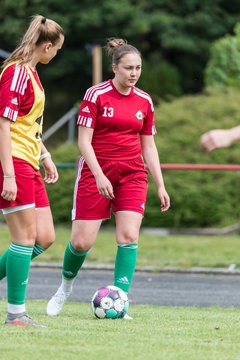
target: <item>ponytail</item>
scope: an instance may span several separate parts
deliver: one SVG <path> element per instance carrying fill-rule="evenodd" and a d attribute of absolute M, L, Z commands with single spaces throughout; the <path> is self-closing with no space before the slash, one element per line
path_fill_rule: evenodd
<path fill-rule="evenodd" d="M 46 18 L 40 15 L 34 15 L 28 29 L 24 35 L 19 45 L 13 52 L 4 62 L 2 68 L 3 68 L 12 62 L 19 62 L 20 64 L 24 64 L 28 63 L 31 59 L 34 51 L 35 51 L 36 47 L 40 45 L 45 42 L 51 42 L 54 46 L 60 38 L 60 35 L 64 35 L 63 28 L 62 30 L 61 26 L 54 21 Z"/>

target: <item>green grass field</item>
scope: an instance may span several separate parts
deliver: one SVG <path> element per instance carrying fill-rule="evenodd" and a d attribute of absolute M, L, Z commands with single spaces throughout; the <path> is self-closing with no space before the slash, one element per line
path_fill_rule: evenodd
<path fill-rule="evenodd" d="M 153 236 L 140 234 L 137 268 L 152 267 L 157 270 L 169 267 L 182 269 L 194 267 L 221 267 L 226 268 L 233 263 L 240 267 L 240 259 L 238 251 L 240 238 L 238 235 L 222 236 L 197 236 L 190 235 L 182 236 Z M 116 245 L 113 231 L 103 229 L 99 233 L 97 240 L 93 248 L 90 252 L 87 258 L 87 263 L 93 264 L 95 263 L 114 264 Z M 70 238 L 71 228 L 58 226 L 56 229 L 56 242 L 48 249 L 49 250 L 34 261 L 43 262 L 49 261 L 54 262 L 61 262 L 62 260 L 65 248 Z M 9 245 L 9 237 L 6 225 L 0 224 L 0 255 Z"/>
<path fill-rule="evenodd" d="M 141 360 L 240 360 L 240 344 L 239 325 L 240 309 L 222 309 L 217 307 L 200 309 L 196 308 L 179 308 L 144 306 L 136 305 L 131 307 L 131 313 L 134 317 L 134 321 L 114 320 L 98 320 L 93 317 L 89 304 L 67 303 L 62 314 L 54 318 L 47 317 L 44 313 L 46 303 L 42 301 L 33 301 L 27 304 L 30 313 L 34 314 L 36 319 L 47 325 L 47 328 L 22 328 L 6 326 L 1 326 L 0 349 L 0 360 L 37 360 L 41 359 L 48 360 L 81 360 L 110 359 L 123 360 L 130 359 Z M 5 304 L 0 301 L 1 323 L 4 319 L 2 315 L 5 311 Z"/>
<path fill-rule="evenodd" d="M 135 321 L 113 320 L 97 320 L 93 315 L 89 304 L 75 303 L 71 302 L 67 303 L 62 314 L 55 318 L 48 318 L 45 312 L 47 301 L 27 301 L 28 312 L 38 321 L 46 325 L 45 329 L 33 328 L 19 328 L 0 325 L 0 360 L 53 360 L 82 360 L 109 359 L 124 360 L 129 359 L 140 360 L 240 360 L 240 309 L 232 308 L 227 309 L 218 307 L 202 308 L 167 307 L 132 305 L 130 310 Z M 157 271 L 167 267 L 179 268 L 200 267 L 228 267 L 232 262 L 240 266 L 239 254 L 237 250 L 239 246 L 239 237 L 234 235 L 217 237 L 207 236 L 169 236 L 163 237 L 140 235 L 140 242 L 138 264 L 138 268 L 153 266 Z M 115 252 L 114 232 L 102 230 L 95 245 L 88 258 L 88 263 L 92 264 L 101 263 L 113 264 Z M 56 227 L 56 243 L 36 261 L 62 261 L 63 253 L 70 236 L 70 229 L 65 227 Z M 6 226 L 0 225 L 0 254 L 8 247 L 9 238 Z M 3 324 L 6 312 L 6 300 L 1 300 L 0 305 L 0 323 Z"/>

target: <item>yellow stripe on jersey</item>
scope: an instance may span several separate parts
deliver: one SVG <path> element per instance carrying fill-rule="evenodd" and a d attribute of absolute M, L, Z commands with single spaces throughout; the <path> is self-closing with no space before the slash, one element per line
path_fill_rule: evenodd
<path fill-rule="evenodd" d="M 15 122 L 12 122 L 10 128 L 11 132 L 12 146 L 12 156 L 22 159 L 26 161 L 32 165 L 35 169 L 39 169 L 39 160 L 41 152 L 42 134 L 43 118 L 43 114 L 45 101 L 45 97 L 44 92 L 39 86 L 31 71 L 28 66 L 24 66 L 26 68 L 32 84 L 34 92 L 34 102 L 30 111 L 27 115 L 22 116 L 18 116 Z"/>

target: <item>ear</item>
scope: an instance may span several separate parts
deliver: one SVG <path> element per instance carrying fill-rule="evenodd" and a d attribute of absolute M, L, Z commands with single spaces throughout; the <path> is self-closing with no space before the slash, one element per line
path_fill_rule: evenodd
<path fill-rule="evenodd" d="M 112 70 L 115 74 L 117 70 L 117 65 L 113 63 L 112 66 Z"/>
<path fill-rule="evenodd" d="M 44 44 L 44 50 L 47 52 L 51 49 L 53 45 L 52 44 L 51 42 L 48 42 Z"/>

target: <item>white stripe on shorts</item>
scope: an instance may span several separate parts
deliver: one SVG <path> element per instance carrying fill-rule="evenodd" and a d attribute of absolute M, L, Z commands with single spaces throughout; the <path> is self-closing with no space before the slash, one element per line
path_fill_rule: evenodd
<path fill-rule="evenodd" d="M 30 204 L 24 205 L 10 207 L 3 209 L 2 210 L 3 215 L 5 215 L 19 211 L 24 210 L 26 209 L 35 207 L 35 203 Z"/>

